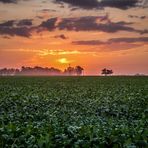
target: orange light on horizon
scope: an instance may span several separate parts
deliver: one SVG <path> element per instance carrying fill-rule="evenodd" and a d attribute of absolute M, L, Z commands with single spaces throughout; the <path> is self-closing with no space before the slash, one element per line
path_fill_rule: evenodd
<path fill-rule="evenodd" d="M 67 64 L 71 62 L 73 61 L 71 61 L 66 58 L 60 58 L 62 59 L 58 59 L 58 62 L 62 64 Z"/>

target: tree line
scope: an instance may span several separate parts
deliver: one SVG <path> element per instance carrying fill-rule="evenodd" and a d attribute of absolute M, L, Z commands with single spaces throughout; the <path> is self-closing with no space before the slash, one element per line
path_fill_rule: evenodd
<path fill-rule="evenodd" d="M 45 67 L 45 68 L 37 66 L 33 67 L 28 67 L 22 66 L 21 69 L 10 68 L 6 68 L 0 69 L 0 75 L 2 76 L 6 76 L 21 75 L 19 76 L 24 75 L 32 75 L 36 76 L 40 75 L 47 76 L 45 75 L 49 76 L 48 75 L 54 76 L 59 75 L 76 76 L 74 75 L 79 76 L 84 75 L 84 68 L 78 65 L 79 66 L 72 67 L 69 65 L 63 72 L 62 70 L 52 67 Z M 101 74 L 106 76 L 109 75 L 113 74 L 113 70 L 112 70 L 106 68 L 102 69 L 102 70 Z"/>
<path fill-rule="evenodd" d="M 77 76 L 83 75 L 83 73 L 84 69 L 80 66 L 73 67 L 69 66 L 63 71 L 62 71 L 59 69 L 52 67 L 48 68 L 50 67 L 45 67 L 45 68 L 37 66 L 33 67 L 28 67 L 22 66 L 21 69 L 10 68 L 6 68 L 0 69 L 0 75 L 6 76 L 17 75 L 54 75 L 52 76 L 57 75 L 79 75 Z"/>

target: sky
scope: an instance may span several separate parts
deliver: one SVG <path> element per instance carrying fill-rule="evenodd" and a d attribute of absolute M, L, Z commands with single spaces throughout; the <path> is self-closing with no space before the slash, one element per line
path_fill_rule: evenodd
<path fill-rule="evenodd" d="M 143 74 L 148 74 L 148 0 L 0 0 L 0 68 L 21 68 L 21 66 L 31 66 L 54 67 L 63 70 L 69 65 L 74 66 L 79 65 L 83 67 L 86 75 L 98 75 L 103 68 L 113 69 L 114 74 L 134 74 L 138 73 Z"/>

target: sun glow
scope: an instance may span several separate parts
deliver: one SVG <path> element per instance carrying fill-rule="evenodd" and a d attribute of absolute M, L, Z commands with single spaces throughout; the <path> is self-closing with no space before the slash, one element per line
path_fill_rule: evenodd
<path fill-rule="evenodd" d="M 67 64 L 71 62 L 72 61 L 70 61 L 65 58 L 60 58 L 62 59 L 58 59 L 58 62 L 62 64 Z"/>

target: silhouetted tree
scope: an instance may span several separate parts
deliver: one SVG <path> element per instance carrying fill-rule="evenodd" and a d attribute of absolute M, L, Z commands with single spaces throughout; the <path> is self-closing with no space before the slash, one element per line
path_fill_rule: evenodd
<path fill-rule="evenodd" d="M 83 74 L 83 70 L 85 70 L 80 66 L 76 66 L 75 69 L 76 75 L 80 76 L 81 75 Z"/>
<path fill-rule="evenodd" d="M 64 70 L 64 74 L 69 75 L 74 75 L 75 73 L 75 68 L 70 66 L 70 64 L 68 68 L 67 66 L 67 69 Z"/>
<path fill-rule="evenodd" d="M 9 75 L 7 76 L 11 75 L 15 75 L 18 74 L 19 70 L 17 69 L 12 68 L 8 69 L 9 68 L 2 68 L 4 69 L 0 69 L 0 75 L 6 76 Z"/>
<path fill-rule="evenodd" d="M 47 67 L 43 68 L 43 67 L 36 66 L 32 68 L 33 67 L 24 67 L 24 65 L 21 69 L 20 74 L 23 75 L 61 75 L 61 70 L 57 69 L 53 67 L 49 68 Z"/>
<path fill-rule="evenodd" d="M 56 68 L 52 67 L 51 68 L 47 70 L 51 75 L 61 75 L 62 73 L 62 71 Z"/>
<path fill-rule="evenodd" d="M 106 76 L 112 74 L 113 74 L 113 70 L 111 70 L 104 68 L 103 70 L 102 68 L 102 73 L 100 73 Z"/>

